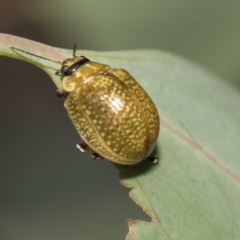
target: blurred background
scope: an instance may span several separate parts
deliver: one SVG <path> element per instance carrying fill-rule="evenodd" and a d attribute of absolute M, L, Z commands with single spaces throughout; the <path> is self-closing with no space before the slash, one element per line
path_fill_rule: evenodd
<path fill-rule="evenodd" d="M 0 240 L 41 240 L 107 239 L 123 240 L 128 231 L 126 222 L 128 218 L 150 220 L 128 196 L 129 189 L 122 187 L 118 181 L 118 172 L 112 164 L 106 161 L 95 162 L 86 154 L 80 154 L 75 149 L 75 144 L 79 142 L 79 138 L 63 107 L 63 101 L 56 98 L 54 85 L 46 74 L 32 65 L 16 60 L 0 57 L 1 78 L 0 111 L 0 225 Z M 72 48 L 76 42 L 79 49 L 106 51 L 153 48 L 168 51 L 187 58 L 199 64 L 230 82 L 236 89 L 240 90 L 240 26 L 240 0 L 174 0 L 148 0 L 115 1 L 107 0 L 72 0 L 60 2 L 55 0 L 41 1 L 26 0 L 22 1 L 12 0 L 0 0 L 0 32 L 21 36 L 50 45 L 63 48 Z"/>

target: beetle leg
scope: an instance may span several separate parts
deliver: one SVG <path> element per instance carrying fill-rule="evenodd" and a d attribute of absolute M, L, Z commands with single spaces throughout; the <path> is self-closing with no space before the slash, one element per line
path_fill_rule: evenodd
<path fill-rule="evenodd" d="M 55 75 L 60 76 L 62 76 L 62 73 L 60 71 L 56 71 L 55 74 Z"/>
<path fill-rule="evenodd" d="M 94 151 L 91 155 L 91 157 L 95 160 L 99 160 L 103 159 L 100 155 L 95 152 Z"/>
<path fill-rule="evenodd" d="M 56 95 L 58 99 L 59 97 L 59 99 L 63 97 L 63 93 L 62 93 L 58 90 L 56 90 Z"/>
<path fill-rule="evenodd" d="M 156 156 L 149 156 L 147 159 L 154 164 L 157 164 L 159 160 L 160 159 Z"/>
<path fill-rule="evenodd" d="M 80 144 L 76 144 L 76 147 L 79 151 L 84 152 L 87 150 L 88 146 L 85 142 L 84 142 Z"/>
<path fill-rule="evenodd" d="M 56 90 L 57 99 L 58 97 L 59 99 L 61 98 L 65 98 L 68 96 L 64 93 L 62 93 L 58 90 Z"/>
<path fill-rule="evenodd" d="M 80 144 L 76 144 L 76 147 L 79 151 L 84 152 L 87 150 L 88 151 L 91 153 L 91 157 L 95 160 L 99 160 L 104 158 L 102 157 L 91 149 L 85 142 L 84 142 Z"/>

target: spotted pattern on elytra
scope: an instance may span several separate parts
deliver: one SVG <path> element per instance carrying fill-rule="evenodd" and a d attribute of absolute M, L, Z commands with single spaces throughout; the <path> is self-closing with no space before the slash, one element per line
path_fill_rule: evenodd
<path fill-rule="evenodd" d="M 133 165 L 138 163 L 148 156 L 152 151 L 155 145 L 159 131 L 159 118 L 157 110 L 151 99 L 141 86 L 135 80 L 127 71 L 120 69 L 112 69 L 106 65 L 89 61 L 84 65 L 73 71 L 73 75 L 63 76 L 63 90 L 69 93 L 65 101 L 65 106 L 71 119 L 80 135 L 85 142 L 91 149 L 102 157 L 116 163 L 127 165 Z M 71 64 L 76 62 L 72 58 L 68 64 L 71 72 Z M 76 57 L 79 62 L 85 57 Z"/>
<path fill-rule="evenodd" d="M 146 120 L 148 125 L 148 133 L 149 137 L 148 146 L 149 154 L 153 150 L 151 147 L 156 140 L 158 136 L 159 133 L 160 121 L 157 110 L 154 103 L 145 91 L 135 80 L 126 70 L 122 69 L 110 69 L 108 73 L 112 74 L 118 78 L 127 85 L 129 90 L 136 98 L 139 102 L 145 115 Z"/>
<path fill-rule="evenodd" d="M 141 108 L 136 104 L 136 100 L 130 92 L 126 91 L 125 86 L 121 84 L 119 84 L 115 77 L 110 75 L 96 76 L 93 80 L 88 82 L 79 89 L 75 90 L 78 96 L 78 109 L 75 109 L 75 118 L 73 113 L 69 115 L 74 118 L 73 122 L 85 121 L 78 124 L 78 130 L 82 133 L 82 137 L 89 145 L 93 149 L 100 155 L 105 157 L 116 158 L 118 162 L 125 161 L 129 161 L 132 165 L 134 161 L 140 161 L 137 159 L 143 159 L 146 155 L 148 151 L 148 136 L 145 118 L 142 114 Z M 70 106 L 74 104 L 71 102 Z"/>

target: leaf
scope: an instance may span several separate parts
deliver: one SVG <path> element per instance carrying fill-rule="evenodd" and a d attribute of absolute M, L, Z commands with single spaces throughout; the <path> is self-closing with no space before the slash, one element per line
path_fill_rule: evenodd
<path fill-rule="evenodd" d="M 186 60 L 165 52 L 148 50 L 140 51 L 103 52 L 77 51 L 78 55 L 85 55 L 92 60 L 108 64 L 112 67 L 124 68 L 130 72 L 146 90 L 157 105 L 161 118 L 161 129 L 156 151 L 160 159 L 159 164 L 153 165 L 146 161 L 131 167 L 117 166 L 120 172 L 120 181 L 124 186 L 133 188 L 130 192 L 131 198 L 152 218 L 151 222 L 132 220 L 128 221 L 130 231 L 125 239 L 147 240 L 160 239 L 239 239 L 240 233 L 240 93 L 223 80 L 216 77 L 200 67 L 193 64 Z M 33 63 L 48 73 L 59 90 L 61 90 L 61 79 L 54 74 L 59 68 L 59 64 L 18 51 L 14 51 L 9 47 L 14 47 L 56 61 L 61 61 L 72 56 L 72 51 L 52 47 L 42 44 L 4 34 L 0 34 L 0 54 L 24 60 Z"/>

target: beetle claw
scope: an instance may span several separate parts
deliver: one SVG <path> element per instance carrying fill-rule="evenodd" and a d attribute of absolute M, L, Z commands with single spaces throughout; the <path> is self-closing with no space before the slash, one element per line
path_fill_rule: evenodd
<path fill-rule="evenodd" d="M 82 143 L 80 144 L 76 144 L 76 148 L 80 151 L 82 152 L 86 152 L 85 151 L 88 146 L 86 143 Z"/>
<path fill-rule="evenodd" d="M 149 156 L 147 159 L 154 164 L 157 164 L 159 160 L 160 159 L 156 156 Z"/>

